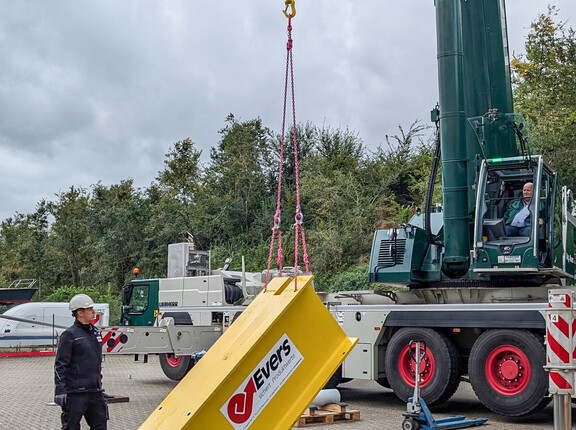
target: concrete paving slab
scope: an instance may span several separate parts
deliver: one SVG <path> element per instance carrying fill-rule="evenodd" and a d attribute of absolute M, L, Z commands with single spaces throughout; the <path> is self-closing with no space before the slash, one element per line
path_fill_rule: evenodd
<path fill-rule="evenodd" d="M 3 411 L 0 415 L 0 430 L 58 429 L 60 421 L 60 407 L 47 405 L 53 398 L 53 356 L 13 357 L 0 358 L 0 397 Z M 107 394 L 130 397 L 129 403 L 115 403 L 109 405 L 110 415 L 109 430 L 136 430 L 177 383 L 164 377 L 156 356 L 150 356 L 148 363 L 134 362 L 133 356 L 106 356 L 103 368 L 103 383 Z M 319 426 L 328 430 L 400 430 L 405 405 L 389 390 L 372 381 L 352 381 L 339 387 L 342 399 L 351 409 L 360 410 L 360 421 L 346 422 Z M 553 427 L 553 411 L 551 405 L 540 413 L 527 417 L 514 419 L 491 414 L 475 397 L 468 383 L 462 383 L 454 397 L 444 405 L 433 410 L 435 417 L 439 418 L 462 414 L 469 418 L 488 417 L 488 423 L 482 428 L 509 430 L 539 430 Z M 221 430 L 217 429 L 198 429 L 203 430 Z M 84 422 L 83 429 L 88 428 Z"/>

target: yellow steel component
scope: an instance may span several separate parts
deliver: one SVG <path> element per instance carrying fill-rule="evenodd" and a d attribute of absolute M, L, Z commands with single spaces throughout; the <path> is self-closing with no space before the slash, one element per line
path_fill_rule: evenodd
<path fill-rule="evenodd" d="M 298 290 L 294 289 L 294 281 L 289 278 L 275 278 L 269 284 L 266 292 L 262 291 L 241 315 L 145 421 L 139 429 L 193 429 L 197 430 L 214 429 L 256 430 L 289 429 L 314 398 L 359 339 L 348 338 L 316 294 L 311 284 L 311 275 L 297 278 Z"/>
<path fill-rule="evenodd" d="M 293 0 L 285 0 L 285 3 L 286 7 L 284 11 L 285 16 L 288 18 L 292 18 L 295 16 L 296 12 L 295 5 L 295 1 Z M 289 15 L 288 11 L 288 8 L 291 8 L 291 12 Z"/>

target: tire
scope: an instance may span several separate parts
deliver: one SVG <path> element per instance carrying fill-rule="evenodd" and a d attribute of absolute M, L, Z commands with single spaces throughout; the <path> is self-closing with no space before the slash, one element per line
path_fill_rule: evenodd
<path fill-rule="evenodd" d="M 420 394 L 429 406 L 438 405 L 448 400 L 455 393 L 460 381 L 461 358 L 459 352 L 453 343 L 443 334 L 432 329 L 416 328 L 402 328 L 394 334 L 386 350 L 385 363 L 386 378 L 397 397 L 405 402 L 414 395 L 415 377 L 414 361 L 409 358 L 409 341 L 425 341 L 427 350 L 421 368 L 422 380 L 420 386 Z"/>
<path fill-rule="evenodd" d="M 546 352 L 541 338 L 527 330 L 498 330 L 485 331 L 477 340 L 472 347 L 469 360 L 469 376 L 472 387 L 478 398 L 487 408 L 501 415 L 516 417 L 531 414 L 545 407 L 551 399 L 547 397 L 548 389 L 548 375 L 544 368 L 546 361 Z"/>
<path fill-rule="evenodd" d="M 177 356 L 173 354 L 160 354 L 159 359 L 161 367 L 164 373 L 168 378 L 177 381 L 181 381 L 188 372 L 194 365 L 194 361 L 192 360 L 191 356 Z"/>
<path fill-rule="evenodd" d="M 378 384 L 385 388 L 391 389 L 390 382 L 389 384 L 388 378 L 385 377 L 381 377 L 376 380 L 376 381 Z"/>

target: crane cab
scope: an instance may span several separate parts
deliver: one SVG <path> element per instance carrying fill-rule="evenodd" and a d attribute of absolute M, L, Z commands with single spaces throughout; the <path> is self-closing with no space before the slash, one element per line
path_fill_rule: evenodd
<path fill-rule="evenodd" d="M 568 189 L 559 187 L 557 174 L 549 167 L 540 155 L 529 155 L 531 145 L 528 128 L 523 117 L 518 114 L 502 114 L 493 108 L 485 115 L 468 119 L 478 141 L 478 153 L 482 155 L 476 183 L 476 201 L 474 206 L 471 263 L 471 277 L 492 282 L 525 285 L 531 283 L 540 284 L 554 282 L 574 283 L 574 223 L 572 195 Z M 517 156 L 498 157 L 500 147 L 511 140 L 517 141 Z"/>
<path fill-rule="evenodd" d="M 493 281 L 504 281 L 510 284 L 516 282 L 541 284 L 564 279 L 572 285 L 574 276 L 574 232 L 576 221 L 572 215 L 572 193 L 565 188 L 558 190 L 557 175 L 544 162 L 541 156 L 523 156 L 519 157 L 482 159 L 478 180 L 474 220 L 472 263 L 471 270 L 475 278 Z M 522 209 L 528 211 L 524 222 L 525 228 L 513 227 L 515 216 Z M 531 184 L 532 194 L 529 199 L 522 190 L 529 189 Z"/>

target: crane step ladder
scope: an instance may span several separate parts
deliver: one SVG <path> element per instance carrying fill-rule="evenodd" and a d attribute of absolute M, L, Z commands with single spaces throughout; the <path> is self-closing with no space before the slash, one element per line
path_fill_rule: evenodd
<path fill-rule="evenodd" d="M 484 424 L 488 418 L 467 419 L 463 416 L 457 416 L 439 419 L 435 419 L 423 398 L 420 395 L 420 371 L 421 360 L 426 356 L 426 346 L 424 341 L 410 341 L 409 346 L 409 351 L 410 357 L 415 363 L 415 369 L 418 369 L 415 376 L 415 383 L 414 396 L 408 399 L 407 411 L 404 415 L 404 419 L 402 423 L 402 430 L 434 430 L 463 428 L 477 426 Z"/>
<path fill-rule="evenodd" d="M 359 340 L 347 337 L 315 292 L 311 284 L 313 276 L 302 276 L 294 280 L 290 278 L 274 278 L 231 326 L 144 422 L 139 429 L 216 429 L 255 430 L 290 429 Z"/>

